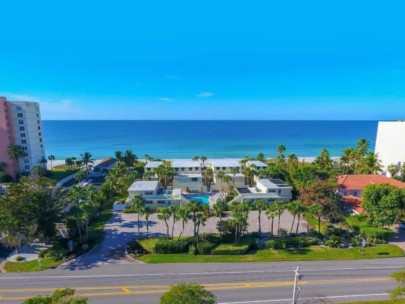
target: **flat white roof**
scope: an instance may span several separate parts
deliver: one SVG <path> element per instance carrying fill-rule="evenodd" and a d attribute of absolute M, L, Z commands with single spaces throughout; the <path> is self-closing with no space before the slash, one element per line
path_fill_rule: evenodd
<path fill-rule="evenodd" d="M 145 168 L 149 168 L 154 169 L 158 167 L 164 163 L 160 161 L 150 161 L 152 162 L 148 162 L 145 166 Z"/>
<path fill-rule="evenodd" d="M 132 192 L 145 191 L 155 191 L 158 186 L 158 181 L 136 181 L 129 187 L 128 191 Z"/>
<path fill-rule="evenodd" d="M 251 160 L 247 161 L 247 164 L 251 166 L 262 167 L 267 167 L 267 164 L 264 163 L 260 161 L 256 160 Z"/>
<path fill-rule="evenodd" d="M 268 189 L 287 188 L 292 188 L 292 187 L 283 181 L 278 179 L 259 179 L 258 181 L 257 179 L 257 184 L 261 184 L 262 185 L 266 188 Z"/>
<path fill-rule="evenodd" d="M 178 174 L 174 176 L 174 178 L 179 177 L 180 177 L 187 178 L 185 177 L 192 178 L 202 178 L 202 174 L 197 173 L 195 174 Z"/>
<path fill-rule="evenodd" d="M 233 174 L 231 173 L 225 173 L 225 175 L 227 175 L 233 178 L 234 176 L 237 177 L 244 177 L 244 174 L 240 173 Z"/>
<path fill-rule="evenodd" d="M 191 167 L 193 168 L 197 167 L 200 168 L 201 164 L 199 161 L 194 161 L 190 159 L 191 160 L 185 159 L 175 159 L 177 160 L 172 160 L 171 163 L 173 168 L 187 168 Z"/>
<path fill-rule="evenodd" d="M 209 160 L 209 162 L 212 166 L 217 167 L 241 167 L 241 165 L 238 160 L 224 159 L 211 159 L 213 160 Z"/>

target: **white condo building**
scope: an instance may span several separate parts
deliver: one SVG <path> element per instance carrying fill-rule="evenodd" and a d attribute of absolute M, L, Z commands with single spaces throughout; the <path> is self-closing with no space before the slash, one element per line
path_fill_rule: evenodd
<path fill-rule="evenodd" d="M 4 162 L 7 164 L 6 169 L 10 175 L 14 176 L 17 172 L 19 167 L 20 172 L 25 173 L 30 173 L 33 168 L 41 163 L 41 161 L 45 156 L 45 152 L 43 140 L 43 131 L 39 103 L 35 102 L 19 102 L 9 101 L 4 97 L 0 97 L 0 118 L 5 120 L 1 123 L 0 142 L 0 162 Z M 10 160 L 7 154 L 8 147 L 13 144 L 21 146 L 27 155 L 19 159 L 18 169 L 13 160 Z"/>
<path fill-rule="evenodd" d="M 402 167 L 405 160 L 405 121 L 380 121 L 378 124 L 377 136 L 376 141 L 375 151 L 378 155 L 380 160 L 382 161 L 383 169 L 386 172 L 388 166 L 394 164 L 398 166 L 398 168 Z"/>

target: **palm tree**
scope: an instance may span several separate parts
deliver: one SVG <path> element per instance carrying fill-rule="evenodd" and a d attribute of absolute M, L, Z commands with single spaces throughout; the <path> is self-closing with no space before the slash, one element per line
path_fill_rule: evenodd
<path fill-rule="evenodd" d="M 270 235 L 273 236 L 274 228 L 274 219 L 277 214 L 276 207 L 274 204 L 272 204 L 267 207 L 266 212 L 267 217 L 271 220 L 271 228 Z"/>
<path fill-rule="evenodd" d="M 256 200 L 253 207 L 254 209 L 254 210 L 258 211 L 258 222 L 259 228 L 258 232 L 260 236 L 261 234 L 261 215 L 262 211 L 266 210 L 267 206 L 266 202 L 262 199 L 258 199 L 260 200 Z"/>
<path fill-rule="evenodd" d="M 137 160 L 139 158 L 131 151 L 133 150 L 127 149 L 124 154 L 122 159 L 128 170 L 129 171 L 130 169 Z"/>
<path fill-rule="evenodd" d="M 197 231 L 197 216 L 196 218 L 197 212 L 203 211 L 203 206 L 201 202 L 193 200 L 191 200 L 186 206 L 188 207 L 191 213 L 191 220 L 193 221 L 194 227 L 194 231 L 193 229 L 194 235 L 194 237 L 196 237 Z"/>
<path fill-rule="evenodd" d="M 147 239 L 149 236 L 149 221 L 150 215 L 153 213 L 153 209 L 149 207 L 145 207 L 141 209 L 141 215 L 142 213 L 145 217 L 146 225 L 147 235 Z"/>
<path fill-rule="evenodd" d="M 53 155 L 49 155 L 48 158 L 49 162 L 50 160 L 51 166 L 51 171 L 53 168 L 53 161 L 55 160 L 55 156 Z"/>
<path fill-rule="evenodd" d="M 163 220 L 166 226 L 167 232 L 167 237 L 170 237 L 169 227 L 168 220 L 170 219 L 172 215 L 171 210 L 167 207 L 162 207 L 164 208 L 159 208 L 158 211 L 159 212 L 157 216 L 157 217 L 159 220 Z"/>
<path fill-rule="evenodd" d="M 277 235 L 280 236 L 280 226 L 281 216 L 286 208 L 286 204 L 284 202 L 280 201 L 276 201 L 274 204 L 275 208 L 275 211 L 278 218 L 278 231 Z"/>
<path fill-rule="evenodd" d="M 179 235 L 179 239 L 183 233 L 185 228 L 185 224 L 187 223 L 190 218 L 190 211 L 188 207 L 189 206 L 181 206 L 178 210 L 177 212 L 178 218 L 181 221 L 182 225 L 182 229 L 180 234 Z"/>
<path fill-rule="evenodd" d="M 218 217 L 220 222 L 222 222 L 222 213 L 227 210 L 228 210 L 228 206 L 224 199 L 218 199 L 214 205 L 213 208 L 215 215 Z"/>
<path fill-rule="evenodd" d="M 363 174 L 376 174 L 382 171 L 382 165 L 377 153 L 369 152 L 368 152 L 360 164 L 359 168 L 359 172 Z"/>
<path fill-rule="evenodd" d="M 123 152 L 121 151 L 117 151 L 113 152 L 115 153 L 115 159 L 120 162 L 121 161 L 123 160 Z"/>
<path fill-rule="evenodd" d="M 202 166 L 204 167 L 205 166 L 205 162 L 207 159 L 207 157 L 205 156 L 201 156 L 200 159 L 202 162 Z"/>
<path fill-rule="evenodd" d="M 79 208 L 80 208 L 83 218 L 84 223 L 85 225 L 86 239 L 88 239 L 88 227 L 91 217 L 93 217 L 97 211 L 98 209 L 95 203 L 91 201 L 89 201 L 82 204 L 80 204 Z"/>
<path fill-rule="evenodd" d="M 387 170 L 389 173 L 391 177 L 395 177 L 399 172 L 399 170 L 398 165 L 394 164 L 392 164 L 388 166 Z"/>
<path fill-rule="evenodd" d="M 309 213 L 317 218 L 318 233 L 321 233 L 321 218 L 323 215 L 323 208 L 321 205 L 317 204 L 312 204 L 314 205 L 309 206 L 308 211 Z"/>
<path fill-rule="evenodd" d="M 238 205 L 234 206 L 232 214 L 233 220 L 235 223 L 235 244 L 237 244 L 239 239 L 239 235 L 242 230 L 242 227 L 245 227 L 247 224 L 248 211 L 244 210 L 240 203 L 240 205 Z"/>
<path fill-rule="evenodd" d="M 361 138 L 357 140 L 357 150 L 360 154 L 360 155 L 364 157 L 367 153 L 369 148 L 369 140 L 368 142 L 365 138 Z"/>
<path fill-rule="evenodd" d="M 252 167 L 248 167 L 244 168 L 243 172 L 245 176 L 245 183 L 251 186 L 253 185 L 253 179 L 252 177 L 257 174 L 256 173 L 255 169 Z"/>
<path fill-rule="evenodd" d="M 265 157 L 264 153 L 260 152 L 257 156 L 256 158 L 259 162 L 260 161 L 264 162 L 265 161 Z"/>
<path fill-rule="evenodd" d="M 240 173 L 239 172 L 239 168 L 235 167 L 231 167 L 230 170 L 230 171 L 232 175 L 233 180 L 233 184 L 235 187 L 235 178 L 236 174 Z"/>
<path fill-rule="evenodd" d="M 208 218 L 208 216 L 203 213 L 198 213 L 196 216 L 196 241 L 198 245 L 199 235 L 199 230 L 201 225 L 205 226 L 205 224 Z"/>
<path fill-rule="evenodd" d="M 286 209 L 293 215 L 293 218 L 289 234 L 291 235 L 292 233 L 295 222 L 296 217 L 297 217 L 299 206 L 299 202 L 297 201 L 293 201 L 285 205 Z"/>
<path fill-rule="evenodd" d="M 174 236 L 174 230 L 176 221 L 179 219 L 178 210 L 179 212 L 179 207 L 177 206 L 171 206 L 169 207 L 172 215 L 172 230 L 171 235 L 173 239 Z"/>
<path fill-rule="evenodd" d="M 22 146 L 13 144 L 9 146 L 7 150 L 7 153 L 10 159 L 15 161 L 19 170 L 17 171 L 20 171 L 19 160 L 22 157 L 26 156 L 26 152 L 24 150 Z"/>
<path fill-rule="evenodd" d="M 298 167 L 299 161 L 297 156 L 295 155 L 297 154 L 290 154 L 287 159 L 287 166 L 289 171 L 291 172 L 292 169 L 296 169 Z"/>
<path fill-rule="evenodd" d="M 80 154 L 81 158 L 82 161 L 85 166 L 87 172 L 88 171 L 88 167 L 89 163 L 94 163 L 94 159 L 92 159 L 92 154 L 88 152 L 83 152 L 85 153 Z"/>
<path fill-rule="evenodd" d="M 137 221 L 138 235 L 139 237 L 140 229 L 140 216 L 142 208 L 144 207 L 146 202 L 144 198 L 141 195 L 137 194 L 132 199 L 130 203 L 132 208 L 136 211 L 137 215 Z"/>
<path fill-rule="evenodd" d="M 286 147 L 284 145 L 280 145 L 277 147 L 277 151 L 279 155 L 279 156 L 283 156 L 284 159 L 283 153 L 286 151 Z"/>
<path fill-rule="evenodd" d="M 144 179 L 144 180 L 148 180 L 150 181 L 152 177 L 156 176 L 155 175 L 155 172 L 153 171 L 146 171 L 146 173 L 145 171 L 143 175 Z"/>
<path fill-rule="evenodd" d="M 205 183 L 207 187 L 207 189 L 210 187 L 208 187 L 211 183 L 211 182 L 213 175 L 213 169 L 211 168 L 207 168 L 207 170 L 205 172 Z"/>
<path fill-rule="evenodd" d="M 232 180 L 233 180 L 231 176 L 227 175 L 226 174 L 223 178 L 223 181 L 227 183 L 228 187 L 228 191 L 231 191 L 231 184 L 230 184 Z"/>
<path fill-rule="evenodd" d="M 300 202 L 298 201 L 297 210 L 296 208 L 297 218 L 296 232 L 294 233 L 298 234 L 300 222 L 302 215 L 306 213 L 307 212 L 307 208 Z"/>
<path fill-rule="evenodd" d="M 223 180 L 225 176 L 225 174 L 222 170 L 220 171 L 216 174 L 216 177 L 220 179 L 221 183 L 221 187 L 220 188 L 221 192 L 223 192 L 223 188 L 222 186 Z"/>
<path fill-rule="evenodd" d="M 194 161 L 197 161 L 201 158 L 199 156 L 195 156 L 191 159 Z"/>
<path fill-rule="evenodd" d="M 2 182 L 3 182 L 3 178 L 5 174 L 5 169 L 7 165 L 8 164 L 4 162 L 0 162 L 0 185 L 1 186 Z M 1 187 L 0 186 L 0 189 L 1 190 L 2 190 Z"/>

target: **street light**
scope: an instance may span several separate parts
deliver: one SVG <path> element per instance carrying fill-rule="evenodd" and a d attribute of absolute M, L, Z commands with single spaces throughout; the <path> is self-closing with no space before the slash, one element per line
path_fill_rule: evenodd
<path fill-rule="evenodd" d="M 303 276 L 299 273 L 300 267 L 299 265 L 298 265 L 295 271 L 294 283 L 293 296 L 292 300 L 292 304 L 297 304 L 298 302 L 298 292 L 300 291 L 300 287 L 298 285 L 298 280 L 302 280 Z"/>

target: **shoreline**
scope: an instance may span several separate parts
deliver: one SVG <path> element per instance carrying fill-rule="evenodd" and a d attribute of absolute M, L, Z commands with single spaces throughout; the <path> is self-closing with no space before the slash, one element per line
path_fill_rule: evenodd
<path fill-rule="evenodd" d="M 306 157 L 302 156 L 298 158 L 299 162 L 304 162 L 311 163 L 315 160 L 317 156 L 310 156 Z M 243 159 L 244 158 L 208 158 L 206 162 L 208 162 L 211 160 L 220 160 L 239 161 Z M 57 160 L 53 160 L 52 165 L 54 167 L 58 166 L 63 165 L 65 164 L 65 160 L 61 159 L 55 159 Z M 180 161 L 191 160 L 191 158 L 165 158 L 165 160 L 172 161 Z M 95 159 L 93 165 L 96 165 L 102 161 L 104 159 L 99 159 Z M 337 160 L 340 158 L 335 156 L 331 156 L 332 161 L 333 160 Z M 146 159 L 142 158 L 138 159 L 139 162 L 146 162 Z M 48 170 L 50 167 L 50 161 L 49 160 L 47 164 Z M 270 160 L 275 158 L 266 158 L 266 160 Z M 110 157 L 103 158 L 105 159 L 108 158 L 112 158 Z"/>

